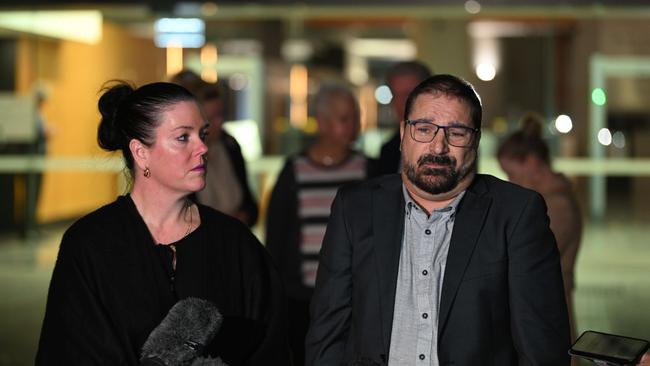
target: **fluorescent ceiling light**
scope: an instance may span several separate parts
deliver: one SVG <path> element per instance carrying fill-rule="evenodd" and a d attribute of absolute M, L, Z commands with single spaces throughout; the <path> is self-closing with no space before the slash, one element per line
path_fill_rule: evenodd
<path fill-rule="evenodd" d="M 195 48 L 200 48 L 205 42 L 205 24 L 202 19 L 194 18 L 161 18 L 156 21 L 154 25 L 155 34 L 154 41 L 157 47 L 172 47 Z"/>
<path fill-rule="evenodd" d="M 0 12 L 0 28 L 21 32 L 67 40 L 76 41 L 91 44 L 97 44 L 102 38 L 102 16 L 100 11 L 92 10 L 82 10 L 60 11 L 56 10 L 50 11 L 38 10 L 36 11 L 4 11 Z"/>

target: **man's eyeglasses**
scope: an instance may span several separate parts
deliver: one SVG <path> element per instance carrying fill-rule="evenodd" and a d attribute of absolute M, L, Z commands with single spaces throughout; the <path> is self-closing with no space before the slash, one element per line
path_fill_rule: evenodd
<path fill-rule="evenodd" d="M 411 126 L 410 130 L 411 136 L 415 141 L 423 143 L 431 143 L 441 128 L 444 132 L 445 138 L 448 144 L 457 147 L 469 147 L 473 146 L 475 137 L 481 131 L 477 128 L 473 128 L 461 126 L 441 126 L 424 119 L 420 119 L 416 120 L 406 120 L 406 123 Z"/>

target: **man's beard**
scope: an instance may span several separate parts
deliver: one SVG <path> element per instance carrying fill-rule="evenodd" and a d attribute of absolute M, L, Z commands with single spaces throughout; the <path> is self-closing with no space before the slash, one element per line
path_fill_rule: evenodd
<path fill-rule="evenodd" d="M 458 186 L 459 182 L 469 174 L 473 170 L 476 160 L 470 164 L 457 170 L 455 169 L 456 163 L 456 158 L 446 155 L 439 155 L 427 154 L 419 157 L 415 167 L 402 156 L 402 165 L 407 178 L 417 187 L 423 191 L 435 195 L 449 192 Z M 423 166 L 423 164 L 431 163 L 443 166 L 439 168 L 434 168 Z"/>

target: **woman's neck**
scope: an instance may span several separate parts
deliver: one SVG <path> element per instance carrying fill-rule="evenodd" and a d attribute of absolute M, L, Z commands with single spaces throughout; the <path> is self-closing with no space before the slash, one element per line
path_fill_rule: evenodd
<path fill-rule="evenodd" d="M 165 244 L 174 242 L 182 238 L 186 235 L 198 225 L 198 210 L 192 203 L 187 196 L 172 196 L 160 194 L 154 190 L 147 190 L 136 185 L 130 195 L 139 213 L 146 225 L 155 242 Z"/>

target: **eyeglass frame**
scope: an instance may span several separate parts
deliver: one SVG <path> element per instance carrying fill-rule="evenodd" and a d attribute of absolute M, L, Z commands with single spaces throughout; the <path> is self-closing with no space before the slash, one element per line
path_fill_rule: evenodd
<path fill-rule="evenodd" d="M 464 126 L 455 125 L 447 126 L 442 126 L 425 119 L 418 119 L 412 120 L 408 119 L 404 122 L 410 126 L 415 126 L 416 123 L 423 123 L 437 127 L 430 141 L 421 141 L 415 138 L 414 133 L 412 128 L 409 128 L 411 137 L 414 141 L 421 143 L 429 143 L 433 141 L 437 135 L 441 128 L 444 134 L 445 140 L 448 144 L 455 147 L 466 148 L 472 148 L 475 144 L 476 135 L 480 135 L 480 128 L 475 128 Z M 450 128 L 459 128 L 467 130 L 472 134 L 470 137 L 470 144 L 462 146 L 456 145 L 450 142 L 448 130 Z"/>

